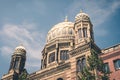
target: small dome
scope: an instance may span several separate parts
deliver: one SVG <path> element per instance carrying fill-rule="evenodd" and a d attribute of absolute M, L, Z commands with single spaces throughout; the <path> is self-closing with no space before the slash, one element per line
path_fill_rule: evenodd
<path fill-rule="evenodd" d="M 68 22 L 68 21 L 66 18 L 65 21 L 57 24 L 54 26 L 53 27 L 48 33 L 47 38 L 47 43 L 48 43 L 53 40 L 55 39 L 62 38 L 62 39 L 69 36 L 73 36 L 74 34 L 73 30 L 74 24 L 73 22 Z"/>
<path fill-rule="evenodd" d="M 22 49 L 26 50 L 25 49 L 21 44 L 20 46 L 16 47 L 15 50 Z"/>
<path fill-rule="evenodd" d="M 85 13 L 84 14 L 81 10 L 80 13 L 78 13 L 75 17 L 75 21 L 90 21 L 89 15 Z"/>
<path fill-rule="evenodd" d="M 15 50 L 14 54 L 26 54 L 25 46 L 24 48 L 22 44 L 21 45 L 15 48 Z"/>

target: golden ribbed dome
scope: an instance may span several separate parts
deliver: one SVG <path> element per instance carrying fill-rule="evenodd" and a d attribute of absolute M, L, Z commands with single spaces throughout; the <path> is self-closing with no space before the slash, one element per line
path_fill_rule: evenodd
<path fill-rule="evenodd" d="M 15 50 L 14 54 L 26 54 L 25 46 L 24 48 L 22 44 L 21 45 L 15 48 Z"/>
<path fill-rule="evenodd" d="M 73 29 L 74 25 L 74 23 L 72 22 L 68 22 L 68 21 L 66 18 L 65 21 L 57 24 L 54 26 L 53 27 L 48 33 L 47 38 L 47 43 L 48 43 L 53 40 L 60 38 L 64 38 L 65 37 L 74 35 Z"/>
<path fill-rule="evenodd" d="M 81 10 L 80 13 L 78 13 L 75 17 L 75 21 L 90 21 L 89 15 L 85 13 L 84 14 Z"/>

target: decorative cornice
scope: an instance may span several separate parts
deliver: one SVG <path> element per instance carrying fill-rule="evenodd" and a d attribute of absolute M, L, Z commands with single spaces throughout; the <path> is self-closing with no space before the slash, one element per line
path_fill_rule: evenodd
<path fill-rule="evenodd" d="M 100 58 L 102 58 L 102 60 L 108 60 L 109 59 L 120 55 L 120 52 L 116 52 L 113 54 L 108 55 Z"/>
<path fill-rule="evenodd" d="M 105 53 L 109 53 L 118 49 L 120 49 L 120 42 L 119 44 L 112 46 L 108 48 L 102 49 L 102 53 L 104 54 Z"/>
<path fill-rule="evenodd" d="M 39 79 L 53 74 L 57 74 L 56 73 L 64 71 L 66 69 L 70 69 L 71 65 L 70 66 L 70 62 L 68 63 L 66 63 L 58 66 L 49 70 L 47 68 L 45 71 L 38 73 L 37 72 L 30 74 L 28 78 L 29 78 L 29 80 L 35 79 L 39 78 Z"/>
<path fill-rule="evenodd" d="M 79 46 L 79 47 L 74 49 L 69 52 L 69 54 L 73 57 L 84 52 L 85 52 L 90 49 L 90 47 L 89 43 L 81 46 Z"/>

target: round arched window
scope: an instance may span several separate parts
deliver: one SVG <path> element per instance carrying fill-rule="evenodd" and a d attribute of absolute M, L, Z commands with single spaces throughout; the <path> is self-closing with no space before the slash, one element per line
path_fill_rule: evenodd
<path fill-rule="evenodd" d="M 77 71 L 80 72 L 82 67 L 80 58 L 77 62 Z"/>
<path fill-rule="evenodd" d="M 69 28 L 69 29 L 68 33 L 71 34 L 73 34 L 72 28 Z"/>
<path fill-rule="evenodd" d="M 59 78 L 56 80 L 63 80 L 63 78 Z"/>

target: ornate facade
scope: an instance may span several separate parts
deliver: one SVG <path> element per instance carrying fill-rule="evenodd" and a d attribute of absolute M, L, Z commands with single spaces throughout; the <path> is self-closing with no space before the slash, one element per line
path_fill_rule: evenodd
<path fill-rule="evenodd" d="M 90 20 L 90 17 L 85 13 L 81 12 L 77 14 L 75 18 L 75 22 L 74 23 L 67 20 L 67 18 L 64 19 L 66 20 L 62 22 L 55 25 L 48 33 L 47 38 L 47 42 L 42 52 L 41 66 L 41 70 L 36 72 L 29 75 L 29 80 L 78 80 L 77 78 L 78 74 L 83 68 L 83 67 L 87 65 L 87 58 L 90 54 L 91 56 L 91 50 L 93 49 L 99 53 L 101 52 L 100 50 L 94 42 L 93 30 L 93 26 Z"/>
<path fill-rule="evenodd" d="M 42 52 L 41 66 L 41 70 L 35 72 L 28 75 L 28 79 L 31 80 L 78 80 L 79 73 L 87 64 L 87 59 L 90 54 L 91 56 L 92 51 L 90 50 L 93 50 L 97 52 L 98 54 L 102 52 L 101 51 L 100 48 L 96 45 L 94 41 L 93 26 L 91 22 L 90 18 L 87 13 L 79 12 L 75 17 L 75 22 L 69 22 L 66 16 L 65 21 L 62 22 L 57 24 L 48 32 L 46 45 L 45 46 Z M 17 52 L 15 49 L 15 54 L 13 54 L 11 62 L 10 69 L 7 75 L 2 76 L 2 80 L 10 80 L 9 76 L 13 75 L 14 73 L 10 74 L 12 73 L 10 72 L 14 72 L 18 74 L 20 74 L 24 67 L 26 56 L 25 57 L 26 52 L 24 48 L 22 46 L 21 49 L 20 46 L 17 50 Z M 19 61 L 19 66 L 18 64 L 17 69 L 14 67 L 13 66 L 16 61 L 13 61 L 15 60 Z M 20 54 L 19 53 L 19 48 L 20 48 Z M 22 48 L 22 52 L 21 54 L 21 50 Z M 15 79 L 10 78 L 13 80 Z M 17 57 L 18 56 L 20 57 Z"/>

